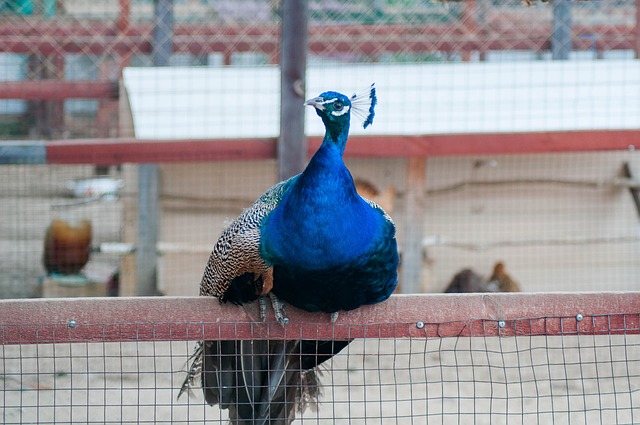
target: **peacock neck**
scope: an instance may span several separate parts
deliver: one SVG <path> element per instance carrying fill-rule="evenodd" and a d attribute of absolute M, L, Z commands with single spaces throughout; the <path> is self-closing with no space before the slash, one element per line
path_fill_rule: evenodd
<path fill-rule="evenodd" d="M 352 177 L 345 165 L 342 157 L 345 147 L 345 143 L 340 140 L 336 141 L 326 136 L 322 144 L 318 150 L 314 155 L 303 173 L 297 186 L 303 190 L 308 189 L 317 190 L 322 189 L 325 198 L 332 198 L 331 201 L 346 201 L 345 197 L 352 197 L 356 193 Z M 317 199 L 317 195 L 313 192 L 312 196 Z"/>
<path fill-rule="evenodd" d="M 350 125 L 348 121 L 345 123 L 337 124 L 325 121 L 325 126 L 326 130 L 324 138 L 321 146 L 327 146 L 330 150 L 336 149 L 340 156 L 343 154 L 346 144 L 348 138 L 349 130 Z"/>
<path fill-rule="evenodd" d="M 268 218 L 263 228 L 263 256 L 267 261 L 282 262 L 297 265 L 308 270 L 334 266 L 342 264 L 358 255 L 372 243 L 380 217 L 363 201 L 356 191 L 352 176 L 342 160 L 344 145 L 342 135 L 335 139 L 328 131 L 324 141 L 303 172 L 283 198 L 279 205 Z"/>

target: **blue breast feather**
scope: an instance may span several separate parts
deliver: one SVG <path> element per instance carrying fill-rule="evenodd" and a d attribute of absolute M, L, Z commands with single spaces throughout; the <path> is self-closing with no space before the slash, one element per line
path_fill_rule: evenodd
<path fill-rule="evenodd" d="M 374 208 L 357 194 L 352 177 L 342 160 L 340 151 L 324 144 L 314 156 L 305 170 L 288 189 L 277 206 L 265 219 L 261 227 L 261 255 L 274 269 L 274 294 L 286 302 L 309 311 L 321 311 L 330 312 L 355 309 L 362 305 L 376 303 L 388 298 L 397 285 L 397 273 L 398 259 L 394 225 L 379 208 Z"/>

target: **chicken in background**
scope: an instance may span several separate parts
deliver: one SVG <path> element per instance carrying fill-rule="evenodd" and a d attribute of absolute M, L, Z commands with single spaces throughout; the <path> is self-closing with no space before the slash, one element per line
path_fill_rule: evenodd
<path fill-rule="evenodd" d="M 500 262 L 497 262 L 494 267 L 493 273 L 489 279 L 487 285 L 490 291 L 495 292 L 520 292 L 520 288 L 518 284 L 512 279 L 510 275 L 506 272 L 504 263 Z"/>
<path fill-rule="evenodd" d="M 462 293 L 485 292 L 490 292 L 487 287 L 487 283 L 484 277 L 476 273 L 470 269 L 464 269 L 456 274 L 445 291 L 445 293 Z"/>
<path fill-rule="evenodd" d="M 91 222 L 87 220 L 82 220 L 76 223 L 70 223 L 61 219 L 54 219 L 51 223 L 46 232 L 44 243 L 43 262 L 45 268 L 48 274 L 58 274 L 69 275 L 78 274 L 87 263 L 90 255 L 90 248 L 92 236 L 92 229 Z"/>
<path fill-rule="evenodd" d="M 465 269 L 456 274 L 446 289 L 444 293 L 462 293 L 485 292 L 520 292 L 519 285 L 506 273 L 504 263 L 498 261 L 494 267 L 493 273 L 488 280 L 470 269 Z"/>

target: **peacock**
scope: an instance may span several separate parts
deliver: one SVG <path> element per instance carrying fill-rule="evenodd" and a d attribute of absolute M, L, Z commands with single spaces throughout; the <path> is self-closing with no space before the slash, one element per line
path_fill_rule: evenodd
<path fill-rule="evenodd" d="M 258 300 L 263 321 L 266 313 L 266 298 L 271 300 L 277 320 L 284 326 L 287 322 L 284 306 L 289 305 L 308 311 L 330 313 L 334 322 L 338 313 L 386 300 L 397 286 L 397 269 L 399 260 L 393 220 L 377 204 L 358 195 L 352 177 L 343 160 L 352 115 L 362 119 L 364 128 L 372 124 L 377 101 L 376 90 L 373 84 L 367 91 L 350 97 L 330 90 L 304 102 L 315 109 L 326 127 L 323 142 L 303 172 L 270 188 L 224 230 L 213 249 L 201 282 L 200 295 L 217 297 L 221 301 L 240 305 Z M 199 376 L 206 403 L 228 409 L 230 424 L 291 424 L 296 414 L 317 401 L 319 390 L 318 367 L 348 345 L 350 341 L 276 340 L 245 341 L 200 341 L 190 359 L 189 371 L 180 393 L 191 390 Z"/>

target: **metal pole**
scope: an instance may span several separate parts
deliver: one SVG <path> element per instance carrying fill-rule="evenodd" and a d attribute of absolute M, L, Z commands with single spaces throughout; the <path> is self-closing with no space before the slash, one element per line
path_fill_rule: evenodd
<path fill-rule="evenodd" d="M 172 52 L 173 42 L 174 0 L 154 0 L 154 26 L 152 44 L 152 61 L 154 66 L 167 66 L 169 63 L 169 59 Z"/>
<path fill-rule="evenodd" d="M 304 117 L 305 81 L 307 45 L 308 11 L 308 0 L 282 0 L 281 61 L 281 106 L 280 135 L 278 143 L 278 159 L 279 179 L 283 180 L 301 172 L 306 164 L 307 148 L 307 140 L 304 134 Z"/>
<path fill-rule="evenodd" d="M 567 60 L 572 49 L 572 23 L 571 4 L 570 0 L 554 0 L 553 5 L 553 30 L 551 43 L 552 57 L 555 60 Z"/>
<path fill-rule="evenodd" d="M 157 248 L 159 229 L 160 208 L 159 197 L 158 164 L 139 164 L 138 169 L 138 238 L 136 252 L 137 295 L 155 295 L 157 291 Z M 173 36 L 173 16 L 174 0 L 154 0 L 155 5 L 154 16 L 154 27 L 152 45 L 152 60 L 154 66 L 165 66 L 169 64 L 169 58 L 172 52 Z"/>

